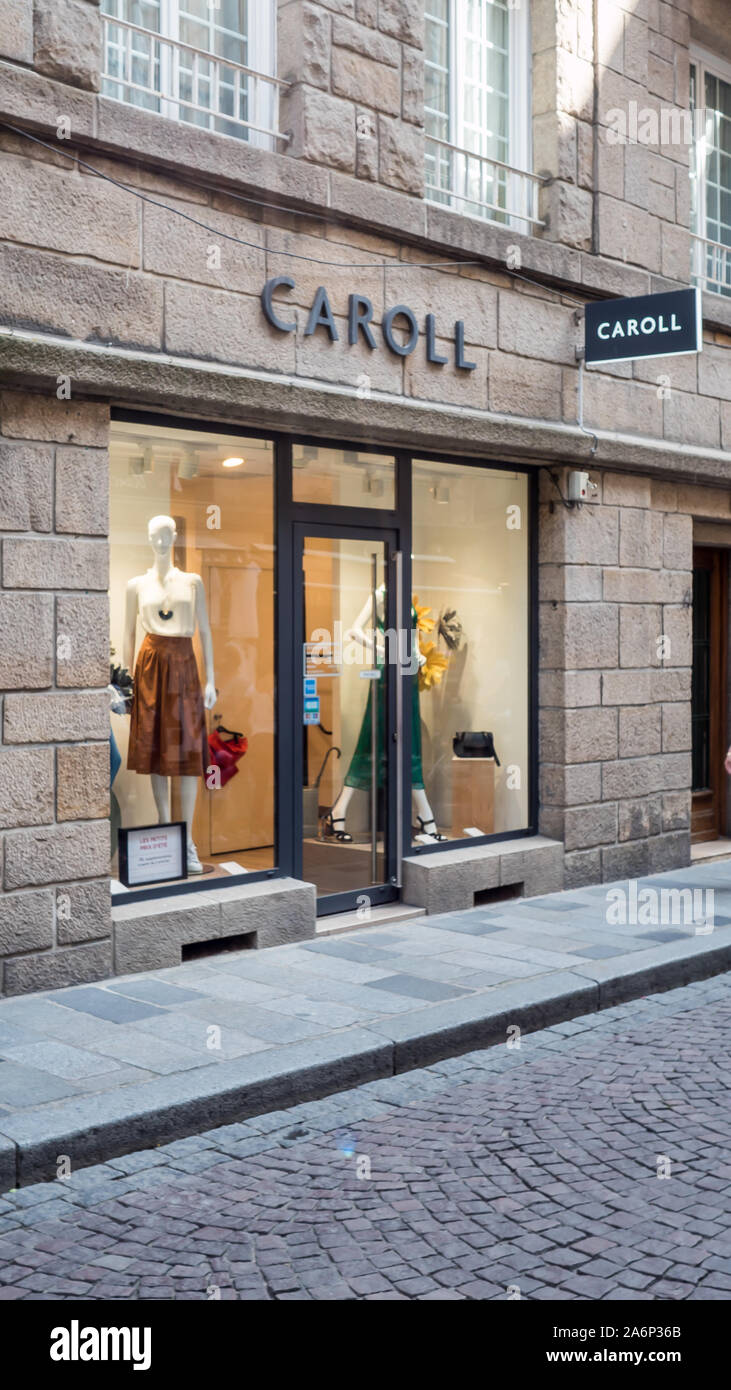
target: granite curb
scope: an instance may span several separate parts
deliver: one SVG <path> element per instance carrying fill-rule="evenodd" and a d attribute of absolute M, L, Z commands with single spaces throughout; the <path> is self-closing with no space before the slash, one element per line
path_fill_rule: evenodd
<path fill-rule="evenodd" d="M 259 1114 L 279 1110 L 506 1040 L 508 1027 L 525 1034 L 655 992 L 663 992 L 731 969 L 731 941 L 722 945 L 699 936 L 689 941 L 668 944 L 497 988 L 486 994 L 429 1005 L 412 1013 L 342 1030 L 321 1038 L 289 1044 L 221 1064 L 124 1087 L 118 1091 L 68 1100 L 2 1118 L 0 1136 L 0 1191 L 56 1178 L 59 1155 L 70 1155 L 77 1169 Z"/>

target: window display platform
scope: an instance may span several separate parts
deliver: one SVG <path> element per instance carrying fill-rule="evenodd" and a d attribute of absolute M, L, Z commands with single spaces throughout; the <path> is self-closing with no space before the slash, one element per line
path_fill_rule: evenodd
<path fill-rule="evenodd" d="M 207 943 L 222 942 L 227 938 L 239 938 L 236 948 L 241 949 L 241 936 L 251 937 L 251 947 L 256 948 L 287 944 L 312 937 L 315 933 L 316 903 L 314 886 L 291 878 L 280 878 L 252 883 L 237 883 L 208 892 L 157 898 L 144 902 L 116 903 L 112 910 L 115 974 L 124 974 L 182 964 L 184 948 L 204 947 Z"/>
<path fill-rule="evenodd" d="M 486 845 L 453 849 L 406 858 L 403 863 L 403 900 L 410 905 L 419 906 L 429 914 L 468 909 L 478 904 L 480 894 L 506 887 L 520 887 L 520 896 L 529 897 L 562 890 L 564 847 L 562 843 L 543 836 L 528 836 Z"/>

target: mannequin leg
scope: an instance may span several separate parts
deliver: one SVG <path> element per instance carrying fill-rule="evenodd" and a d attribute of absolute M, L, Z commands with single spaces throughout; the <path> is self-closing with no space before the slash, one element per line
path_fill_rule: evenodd
<path fill-rule="evenodd" d="M 158 823 L 167 824 L 170 820 L 170 803 L 169 782 L 168 778 L 159 774 L 151 774 L 151 781 L 153 794 L 158 814 Z"/>
<path fill-rule="evenodd" d="M 345 831 L 345 820 L 354 789 L 344 785 L 325 821 L 332 834 L 337 838 L 350 840 L 351 836 Z"/>
<path fill-rule="evenodd" d="M 348 807 L 352 798 L 354 788 L 344 786 L 341 791 L 332 808 L 333 820 L 345 819 Z"/>
<path fill-rule="evenodd" d="M 420 832 L 425 834 L 434 839 L 440 838 L 432 810 L 424 789 L 412 789 L 412 804 L 416 818 L 422 822 L 424 826 L 430 826 L 429 830 L 423 830 L 420 825 Z M 446 840 L 447 836 L 440 836 Z"/>
<path fill-rule="evenodd" d="M 199 778 L 194 776 L 182 776 L 180 780 L 180 796 L 182 816 L 186 823 L 188 873 L 202 873 L 202 867 L 192 837 L 192 828 L 195 805 L 197 799 Z"/>

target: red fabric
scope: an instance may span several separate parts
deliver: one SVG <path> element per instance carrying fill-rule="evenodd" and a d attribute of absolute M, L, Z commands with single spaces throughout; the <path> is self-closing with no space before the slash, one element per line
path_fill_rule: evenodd
<path fill-rule="evenodd" d="M 237 763 L 246 752 L 248 747 L 248 742 L 245 737 L 222 740 L 219 733 L 215 731 L 208 736 L 208 745 L 211 762 L 220 769 L 221 788 L 238 773 Z"/>

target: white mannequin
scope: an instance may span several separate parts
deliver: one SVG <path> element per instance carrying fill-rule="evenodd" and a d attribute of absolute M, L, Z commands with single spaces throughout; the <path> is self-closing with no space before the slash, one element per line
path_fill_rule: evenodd
<path fill-rule="evenodd" d="M 125 666 L 132 672 L 135 652 L 136 627 L 139 616 L 144 632 L 169 637 L 193 637 L 197 626 L 200 636 L 206 672 L 203 700 L 206 710 L 212 709 L 216 700 L 213 661 L 213 648 L 203 583 L 198 575 L 179 571 L 172 563 L 172 552 L 177 536 L 174 520 L 162 514 L 151 519 L 148 525 L 148 539 L 154 553 L 154 563 L 150 570 L 128 581 L 126 593 L 123 656 Z M 187 826 L 187 856 L 189 873 L 202 873 L 202 868 L 192 836 L 192 825 L 199 780 L 197 776 L 180 776 L 179 781 L 182 814 Z M 152 773 L 151 782 L 160 825 L 170 821 L 169 778 Z M 172 616 L 165 621 L 158 613 L 172 607 Z"/>
<path fill-rule="evenodd" d="M 357 643 L 372 657 L 385 655 L 385 642 L 374 621 L 372 596 L 369 596 L 353 625 L 346 633 L 346 639 Z M 415 836 L 419 842 L 433 843 L 437 832 L 436 822 L 424 788 L 412 789 L 412 806 L 416 817 L 425 825 L 433 826 L 433 831 Z M 338 822 L 341 834 L 344 830 L 347 811 L 355 788 L 344 785 L 331 810 L 333 826 Z M 419 649 L 416 631 L 412 635 L 413 649 L 417 655 L 419 669 L 427 661 Z M 382 606 L 385 588 L 381 587 L 377 592 L 377 604 Z M 383 618 L 382 611 L 375 616 Z"/>

